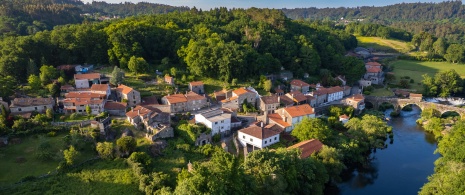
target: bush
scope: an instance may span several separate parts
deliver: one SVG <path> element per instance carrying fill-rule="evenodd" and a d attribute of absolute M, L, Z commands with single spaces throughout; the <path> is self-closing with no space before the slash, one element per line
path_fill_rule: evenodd
<path fill-rule="evenodd" d="M 218 134 L 216 134 L 212 137 L 212 141 L 215 143 L 219 142 L 221 140 L 221 136 L 218 132 Z"/>
<path fill-rule="evenodd" d="M 410 83 L 414 83 L 414 79 L 410 79 Z"/>
<path fill-rule="evenodd" d="M 78 114 L 76 113 L 72 113 L 69 118 L 69 119 L 74 120 L 78 117 Z"/>
<path fill-rule="evenodd" d="M 366 95 L 370 95 L 372 93 L 369 91 L 364 91 L 363 94 Z"/>
<path fill-rule="evenodd" d="M 412 111 L 413 110 L 412 105 L 408 105 L 403 108 L 402 107 L 402 111 Z"/>
<path fill-rule="evenodd" d="M 400 112 L 396 111 L 392 111 L 390 114 L 391 117 L 396 117 L 400 116 Z"/>
<path fill-rule="evenodd" d="M 51 137 L 55 137 L 56 136 L 56 132 L 52 131 L 46 134 L 48 135 L 46 136 Z"/>

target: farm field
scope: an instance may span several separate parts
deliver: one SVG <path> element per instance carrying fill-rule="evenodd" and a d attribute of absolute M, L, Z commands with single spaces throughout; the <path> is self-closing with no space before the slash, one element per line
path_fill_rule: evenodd
<path fill-rule="evenodd" d="M 407 53 L 413 49 L 413 46 L 412 46 L 407 42 L 402 41 L 398 40 L 389 39 L 385 39 L 378 37 L 374 37 L 356 36 L 358 43 L 359 46 L 368 48 L 372 48 L 380 51 L 393 52 Z"/>
<path fill-rule="evenodd" d="M 408 76 L 414 80 L 414 84 L 410 84 L 412 89 L 422 90 L 421 80 L 423 80 L 422 75 L 427 74 L 430 76 L 434 76 L 437 72 L 446 71 L 451 69 L 455 69 L 459 75 L 463 78 L 465 77 L 465 65 L 448 63 L 449 62 L 426 62 L 416 61 L 402 60 L 398 60 L 389 64 L 394 67 L 393 71 L 395 75 L 397 81 L 401 77 Z"/>

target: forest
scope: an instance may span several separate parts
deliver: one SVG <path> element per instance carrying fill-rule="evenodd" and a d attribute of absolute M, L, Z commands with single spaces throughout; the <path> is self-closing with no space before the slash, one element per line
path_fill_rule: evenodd
<path fill-rule="evenodd" d="M 88 64 L 116 65 L 124 69 L 128 68 L 127 63 L 132 56 L 141 57 L 150 64 L 148 71 L 157 69 L 164 70 L 174 66 L 179 69 L 187 71 L 194 76 L 214 78 L 229 82 L 234 78 L 242 80 L 280 71 L 282 67 L 293 72 L 298 77 L 302 77 L 305 72 L 315 77 L 322 71 L 334 74 L 346 74 L 351 84 L 364 73 L 363 63 L 359 60 L 345 56 L 346 51 L 356 47 L 358 42 L 354 36 L 329 24 L 318 22 L 291 21 L 281 11 L 266 9 L 234 9 L 218 8 L 210 11 L 200 11 L 193 9 L 188 12 L 131 17 L 121 20 L 102 22 L 91 22 L 56 27 L 50 31 L 43 31 L 27 36 L 7 36 L 0 41 L 0 71 L 3 76 L 11 76 L 19 82 L 24 82 L 28 75 L 23 73 L 29 68 L 36 69 L 45 64 L 56 66 L 64 64 Z M 163 59 L 164 65 L 160 64 Z"/>

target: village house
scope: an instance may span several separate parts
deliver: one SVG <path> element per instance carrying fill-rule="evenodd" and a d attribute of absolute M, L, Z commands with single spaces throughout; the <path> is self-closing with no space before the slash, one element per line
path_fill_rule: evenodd
<path fill-rule="evenodd" d="M 127 101 L 129 107 L 133 107 L 141 103 L 141 99 L 140 92 L 137 91 L 132 88 L 125 85 L 120 84 L 116 89 L 117 99 L 118 99 L 123 102 L 123 101 Z"/>
<path fill-rule="evenodd" d="M 111 90 L 109 85 L 107 84 L 93 84 L 90 89 L 90 92 L 95 93 L 103 94 L 107 96 L 105 97 L 108 98 L 111 93 Z"/>
<path fill-rule="evenodd" d="M 295 125 L 302 121 L 304 117 L 311 118 L 315 118 L 314 108 L 307 104 L 306 104 L 295 106 L 284 108 L 279 109 L 273 114 L 268 115 L 268 120 L 270 124 L 276 124 L 282 127 L 286 132 L 290 132 L 293 128 L 294 130 Z"/>
<path fill-rule="evenodd" d="M 89 73 L 87 74 L 76 74 L 74 75 L 75 85 L 77 89 L 88 88 L 89 88 L 94 84 L 101 84 L 100 79 L 101 79 L 101 75 L 98 73 Z"/>
<path fill-rule="evenodd" d="M 342 86 L 346 86 L 347 82 L 347 79 L 346 81 L 345 76 L 339 75 L 334 79 L 336 79 L 340 81 L 342 85 Z"/>
<path fill-rule="evenodd" d="M 203 108 L 208 106 L 207 98 L 192 91 L 189 91 L 185 96 L 187 100 L 187 110 L 190 111 L 194 111 L 199 110 Z"/>
<path fill-rule="evenodd" d="M 316 98 L 316 106 L 320 106 L 320 105 L 325 103 L 334 101 L 342 99 L 344 95 L 344 88 L 340 87 L 341 86 L 336 86 L 328 88 L 321 87 L 319 83 L 314 87 L 317 89 L 310 93 L 310 95 Z"/>
<path fill-rule="evenodd" d="M 70 92 L 65 95 L 65 99 L 62 101 L 63 103 L 65 113 L 68 114 L 76 113 L 81 114 L 87 114 L 86 111 L 88 105 L 91 109 L 91 114 L 95 115 L 99 114 L 104 111 L 104 107 L 106 100 L 106 95 L 104 94 L 95 93 L 87 92 Z"/>
<path fill-rule="evenodd" d="M 30 113 L 34 112 L 43 113 L 48 109 L 53 109 L 55 103 L 54 99 L 49 97 L 50 98 L 16 98 L 14 99 L 9 107 L 12 114 L 14 115 L 22 113 Z"/>
<path fill-rule="evenodd" d="M 207 110 L 195 115 L 195 123 L 201 123 L 212 130 L 211 133 L 212 136 L 218 134 L 219 134 L 223 137 L 224 136 L 230 135 L 231 131 L 231 119 L 232 115 L 229 113 L 222 112 L 224 111 L 220 109 L 216 109 L 212 110 Z"/>
<path fill-rule="evenodd" d="M 174 94 L 172 95 L 168 94 L 168 95 L 163 97 L 161 100 L 163 104 L 171 106 L 170 107 L 170 112 L 173 113 L 180 112 L 184 112 L 188 111 L 187 108 L 187 98 L 183 95 L 185 94 Z"/>
<path fill-rule="evenodd" d="M 282 90 L 282 89 L 278 87 L 274 89 L 275 93 L 277 96 L 281 96 L 284 95 L 284 90 Z"/>
<path fill-rule="evenodd" d="M 341 86 L 336 86 L 334 87 L 326 88 L 328 94 L 327 97 L 327 102 L 330 102 L 342 99 L 343 97 L 343 88 L 339 87 Z"/>
<path fill-rule="evenodd" d="M 352 87 L 348 86 L 344 86 L 342 87 L 343 91 L 343 96 L 345 97 L 350 95 L 351 93 Z"/>
<path fill-rule="evenodd" d="M 310 84 L 307 83 L 303 81 L 298 79 L 293 79 L 295 80 L 292 80 L 290 84 L 291 88 L 291 91 L 299 91 L 303 93 L 308 93 L 309 91 Z"/>
<path fill-rule="evenodd" d="M 284 107 L 288 107 L 296 105 L 295 104 L 294 100 L 289 97 L 285 95 L 281 96 L 278 97 L 280 97 L 279 102 L 280 100 L 280 105 Z"/>
<path fill-rule="evenodd" d="M 292 100 L 297 105 L 303 104 L 307 103 L 307 98 L 304 94 L 299 91 L 292 91 L 286 94 L 286 96 Z"/>
<path fill-rule="evenodd" d="M 238 138 L 241 145 L 245 147 L 252 146 L 254 149 L 257 148 L 261 149 L 272 145 L 279 142 L 280 140 L 280 131 L 270 129 L 275 125 L 266 125 L 262 122 L 259 122 L 259 124 L 254 124 L 246 128 L 242 129 L 238 131 Z"/>
<path fill-rule="evenodd" d="M 316 107 L 316 105 L 317 99 L 314 97 L 310 95 L 305 95 L 306 99 L 307 97 L 307 102 L 310 106 L 315 107 Z"/>
<path fill-rule="evenodd" d="M 169 113 L 165 113 L 155 108 L 148 106 L 142 106 L 138 105 L 126 113 L 127 120 L 135 127 L 146 131 L 146 136 L 149 140 L 153 141 L 159 138 L 163 138 L 174 137 L 174 131 L 170 124 L 170 117 Z"/>
<path fill-rule="evenodd" d="M 270 114 L 274 112 L 274 110 L 278 109 L 278 108 L 280 105 L 280 98 L 281 97 L 272 95 L 273 96 L 262 96 L 260 99 L 260 103 L 259 107 L 262 112 L 265 112 Z"/>
<path fill-rule="evenodd" d="M 232 91 L 232 97 L 221 101 L 223 104 L 228 103 L 232 103 L 240 108 L 241 105 L 246 101 L 252 105 L 254 106 L 256 105 L 257 93 L 245 88 L 239 88 L 237 89 Z"/>
<path fill-rule="evenodd" d="M 166 84 L 170 85 L 174 85 L 175 84 L 174 77 L 172 77 L 167 74 L 166 76 L 165 74 L 164 80 Z"/>
<path fill-rule="evenodd" d="M 365 99 L 363 95 L 361 94 L 356 94 L 352 96 L 345 99 L 345 103 L 353 107 L 357 110 L 363 110 L 365 107 L 364 99 Z"/>
<path fill-rule="evenodd" d="M 72 85 L 66 84 L 68 85 L 62 85 L 60 88 L 60 92 L 62 93 L 59 93 L 63 96 L 64 94 L 75 90 L 75 89 Z"/>
<path fill-rule="evenodd" d="M 91 128 L 97 129 L 99 130 L 101 135 L 106 135 L 106 132 L 110 129 L 111 123 L 111 119 L 110 117 L 106 117 L 101 119 L 93 120 L 90 122 L 91 126 Z"/>
<path fill-rule="evenodd" d="M 297 149 L 301 150 L 301 153 L 300 158 L 303 159 L 310 157 L 313 154 L 318 152 L 322 149 L 323 145 L 319 140 L 315 139 L 313 139 L 309 140 L 303 141 L 289 147 L 287 148 L 290 149 Z"/>
<path fill-rule="evenodd" d="M 344 114 L 339 116 L 339 121 L 343 123 L 341 124 L 345 124 L 349 121 L 350 117 Z"/>
<path fill-rule="evenodd" d="M 128 103 L 122 102 L 106 102 L 104 106 L 104 111 L 108 112 L 110 115 L 117 116 L 124 116 L 126 112 L 127 104 Z"/>
<path fill-rule="evenodd" d="M 214 97 L 217 102 L 221 102 L 221 101 L 231 97 L 232 95 L 232 90 L 227 90 L 223 89 L 223 90 L 215 92 L 214 93 Z"/>
<path fill-rule="evenodd" d="M 188 86 L 190 91 L 194 92 L 198 94 L 203 94 L 205 93 L 204 86 L 203 82 L 201 81 L 196 81 L 194 82 L 190 82 Z"/>
<path fill-rule="evenodd" d="M 376 62 L 367 62 L 365 65 L 366 71 L 365 75 L 363 77 L 359 82 L 361 86 L 370 86 L 371 84 L 375 84 L 379 85 L 383 84 L 384 79 L 384 75 L 383 70 L 382 72 L 383 67 L 380 63 Z"/>

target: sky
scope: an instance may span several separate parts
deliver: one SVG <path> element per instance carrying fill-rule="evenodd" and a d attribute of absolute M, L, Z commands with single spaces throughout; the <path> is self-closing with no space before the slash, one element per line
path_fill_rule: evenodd
<path fill-rule="evenodd" d="M 163 4 L 175 6 L 185 6 L 192 7 L 194 6 L 206 10 L 216 7 L 239 8 L 247 8 L 251 7 L 264 8 L 295 8 L 316 7 L 320 8 L 331 7 L 346 7 L 369 6 L 381 6 L 388 5 L 405 2 L 405 3 L 422 2 L 441 2 L 445 0 L 426 0 L 428 1 L 420 0 L 362 0 L 102 0 L 109 3 L 132 2 L 136 3 L 142 1 L 146 2 Z M 92 0 L 81 0 L 84 2 L 92 2 Z"/>

